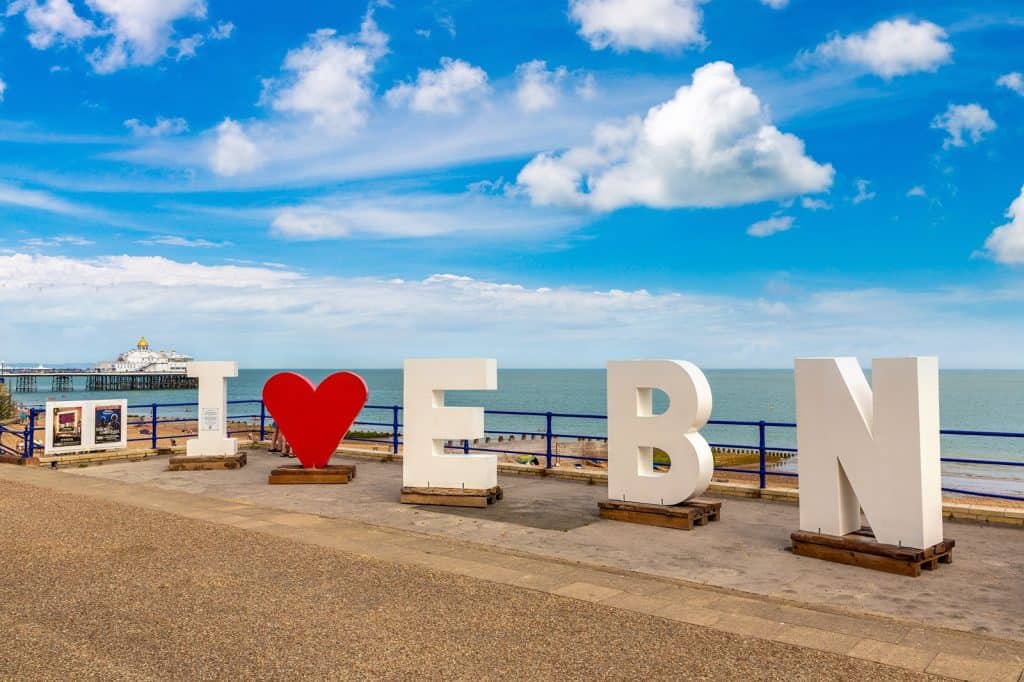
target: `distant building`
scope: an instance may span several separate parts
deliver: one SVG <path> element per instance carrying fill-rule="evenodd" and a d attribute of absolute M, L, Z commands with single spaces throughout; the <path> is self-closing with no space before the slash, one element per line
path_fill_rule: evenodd
<path fill-rule="evenodd" d="M 96 368 L 101 371 L 111 372 L 165 372 L 186 373 L 186 363 L 194 359 L 190 356 L 181 354 L 174 350 L 167 352 L 162 350 L 158 351 L 151 350 L 147 338 L 143 337 L 138 340 L 136 348 L 120 354 L 115 361 L 97 363 Z"/>

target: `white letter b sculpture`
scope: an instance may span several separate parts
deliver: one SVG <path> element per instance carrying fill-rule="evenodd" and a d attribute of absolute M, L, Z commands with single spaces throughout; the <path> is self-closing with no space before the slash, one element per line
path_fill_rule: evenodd
<path fill-rule="evenodd" d="M 712 393 L 706 378 L 699 368 L 688 362 L 669 360 L 647 360 L 643 361 L 611 361 L 607 367 L 608 435 L 608 492 L 610 500 L 666 505 L 675 505 L 703 493 L 711 483 L 714 464 L 710 446 L 698 432 L 706 423 L 712 410 Z M 661 415 L 653 415 L 653 393 L 656 387 L 669 397 L 669 408 Z M 669 471 L 660 474 L 654 470 L 654 448 L 667 452 L 671 463 Z"/>
<path fill-rule="evenodd" d="M 924 549 L 943 541 L 939 427 L 938 358 L 920 357 L 873 360 L 873 392 L 855 358 L 796 359 L 795 366 L 798 457 L 800 492 L 800 530 L 840 536 L 860 529 L 862 508 L 879 543 Z"/>

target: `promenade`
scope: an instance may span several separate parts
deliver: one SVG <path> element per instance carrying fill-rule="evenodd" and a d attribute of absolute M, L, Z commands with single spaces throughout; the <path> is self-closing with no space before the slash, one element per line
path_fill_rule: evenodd
<path fill-rule="evenodd" d="M 946 534 L 958 539 L 956 563 L 915 580 L 795 557 L 782 550 L 797 509 L 790 505 L 726 499 L 723 521 L 688 533 L 598 520 L 594 509 L 602 489 L 572 482 L 502 477 L 507 499 L 485 511 L 407 507 L 397 504 L 398 464 L 359 462 L 359 477 L 349 486 L 266 486 L 266 472 L 282 460 L 254 450 L 242 471 L 166 473 L 164 458 L 80 469 L 0 468 L 0 503 L 8 520 L 2 539 L 3 630 L 17 635 L 2 656 L 3 669 L 34 677 L 150 678 L 264 676 L 491 678 L 517 674 L 543 678 L 618 677 L 797 679 L 910 679 L 923 672 L 963 679 L 1018 681 L 1024 669 L 1024 639 L 1019 616 L 1024 588 L 1019 563 L 997 550 L 1021 544 L 1021 530 L 949 523 Z"/>

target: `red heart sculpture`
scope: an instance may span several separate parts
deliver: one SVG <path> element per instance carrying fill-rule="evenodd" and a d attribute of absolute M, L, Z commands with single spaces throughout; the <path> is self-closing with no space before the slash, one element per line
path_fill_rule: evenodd
<path fill-rule="evenodd" d="M 315 387 L 309 379 L 297 373 L 283 372 L 272 376 L 263 387 L 263 399 L 266 407 L 304 468 L 322 468 L 326 466 L 338 445 L 348 431 L 366 403 L 368 396 L 367 384 L 359 375 L 349 372 L 341 372 L 330 375 Z"/>

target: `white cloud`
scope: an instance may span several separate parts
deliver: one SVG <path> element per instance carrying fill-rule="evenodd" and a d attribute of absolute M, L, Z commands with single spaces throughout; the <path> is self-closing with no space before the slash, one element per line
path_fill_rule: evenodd
<path fill-rule="evenodd" d="M 753 223 L 747 230 L 748 235 L 761 238 L 791 229 L 794 223 L 794 218 L 791 216 L 773 216 L 773 217 Z"/>
<path fill-rule="evenodd" d="M 499 179 L 498 183 L 474 183 L 472 191 L 458 194 L 416 194 L 377 196 L 356 196 L 342 195 L 315 203 L 284 208 L 273 217 L 272 232 L 279 237 L 292 240 L 321 240 L 355 238 L 424 238 L 452 234 L 477 237 L 530 238 L 540 234 L 560 233 L 579 224 L 581 218 L 574 214 L 552 211 L 539 211 L 519 199 L 503 195 L 500 191 L 504 186 Z M 492 186 L 496 189 L 492 194 L 485 191 Z"/>
<path fill-rule="evenodd" d="M 909 189 L 906 194 L 907 197 L 916 197 L 927 198 L 927 192 L 923 186 L 914 186 Z"/>
<path fill-rule="evenodd" d="M 216 129 L 216 138 L 210 158 L 210 166 L 217 174 L 225 176 L 231 176 L 252 171 L 259 167 L 263 161 L 263 156 L 254 142 L 248 137 L 240 124 L 227 117 Z"/>
<path fill-rule="evenodd" d="M 1024 330 L 1017 319 L 1005 323 L 987 318 L 978 310 L 994 302 L 1020 306 L 1024 290 L 988 286 L 977 290 L 931 285 L 923 293 L 881 289 L 830 290 L 782 295 L 717 296 L 678 291 L 659 292 L 534 285 L 476 279 L 444 272 L 420 279 L 310 275 L 278 267 L 248 267 L 181 262 L 159 257 L 74 258 L 23 254 L 0 256 L 0 306 L 18 308 L 3 329 L 8 362 L 53 362 L 108 355 L 111 338 L 132 337 L 143 326 L 150 338 L 164 338 L 200 357 L 214 357 L 228 347 L 243 366 L 333 366 L 342 343 L 350 366 L 399 366 L 404 357 L 489 354 L 505 366 L 602 366 L 609 358 L 685 356 L 704 366 L 788 367 L 797 356 L 857 355 L 863 358 L 939 354 L 945 366 L 1019 366 Z M 262 330 L 240 345 L 237 338 L 254 329 Z"/>
<path fill-rule="evenodd" d="M 191 239 L 175 235 L 162 235 L 146 239 L 138 240 L 137 243 L 152 246 L 166 246 L 192 248 L 220 248 L 233 246 L 233 242 L 227 241 L 216 242 L 204 239 Z"/>
<path fill-rule="evenodd" d="M 97 34 L 97 29 L 92 22 L 79 17 L 68 0 L 47 0 L 41 3 L 36 0 L 17 0 L 8 4 L 7 17 L 23 12 L 30 31 L 27 39 L 35 49 L 46 49 L 56 44 L 74 43 Z"/>
<path fill-rule="evenodd" d="M 220 21 L 205 34 L 199 33 L 195 33 L 188 37 L 180 39 L 176 44 L 177 52 L 176 60 L 179 61 L 195 57 L 197 50 L 209 40 L 224 40 L 230 38 L 235 28 L 233 22 Z"/>
<path fill-rule="evenodd" d="M 171 47 L 177 47 L 178 59 L 193 55 L 205 39 L 200 33 L 174 41 L 175 25 L 178 21 L 205 20 L 207 8 L 205 0 L 84 0 L 91 18 L 79 15 L 69 0 L 17 0 L 8 6 L 7 15 L 23 13 L 30 30 L 27 40 L 37 49 L 95 39 L 102 42 L 88 53 L 87 59 L 97 73 L 111 73 L 129 66 L 152 65 L 165 56 Z M 217 39 L 224 33 L 230 22 L 221 22 L 208 36 Z"/>
<path fill-rule="evenodd" d="M 231 37 L 235 28 L 234 22 L 226 21 L 219 21 L 215 26 L 211 27 L 207 34 L 207 38 L 214 40 L 225 40 Z"/>
<path fill-rule="evenodd" d="M 440 68 L 435 70 L 420 69 L 416 81 L 411 83 L 403 83 L 389 90 L 385 96 L 390 105 L 397 106 L 407 103 L 410 108 L 416 111 L 435 113 L 456 114 L 462 111 L 467 101 L 481 98 L 488 92 L 487 75 L 485 71 L 462 60 L 442 57 L 440 61 Z"/>
<path fill-rule="evenodd" d="M 573 148 L 561 154 L 539 154 L 520 171 L 518 183 L 537 205 L 586 206 L 603 212 L 634 205 L 664 208 L 736 205 L 826 190 L 831 186 L 834 171 L 830 165 L 820 165 L 805 154 L 803 141 L 770 125 L 768 112 L 751 89 L 742 85 L 729 62 L 714 62 L 694 71 L 692 85 L 680 87 L 673 98 L 650 109 L 644 118 L 634 116 L 624 122 L 601 124 L 595 129 L 591 146 Z"/>
<path fill-rule="evenodd" d="M 596 99 L 598 95 L 598 90 L 596 80 L 593 74 L 587 72 L 575 89 L 576 94 L 588 102 Z"/>
<path fill-rule="evenodd" d="M 823 199 L 818 199 L 811 197 L 801 197 L 801 206 L 805 209 L 813 211 L 822 210 L 831 210 L 832 206 L 829 202 Z"/>
<path fill-rule="evenodd" d="M 977 143 L 981 141 L 986 133 L 995 130 L 997 126 L 987 110 L 975 103 L 964 105 L 949 105 L 947 111 L 935 117 L 931 124 L 932 128 L 946 131 L 948 136 L 943 143 L 943 148 L 956 147 L 965 147 L 969 143 Z"/>
<path fill-rule="evenodd" d="M 771 8 L 776 10 L 785 8 L 789 4 L 789 0 L 760 0 L 761 3 Z"/>
<path fill-rule="evenodd" d="M 857 193 L 851 200 L 854 205 L 872 200 L 877 197 L 877 193 L 869 189 L 871 184 L 867 179 L 856 179 L 855 184 L 857 189 Z"/>
<path fill-rule="evenodd" d="M 563 101 L 563 93 L 570 87 L 577 96 L 588 102 L 595 100 L 598 94 L 596 80 L 592 74 L 579 71 L 571 72 L 563 65 L 549 70 L 544 60 L 533 60 L 518 65 L 515 70 L 516 82 L 515 98 L 519 109 L 528 113 L 554 109 Z"/>
<path fill-rule="evenodd" d="M 265 81 L 261 101 L 268 103 L 277 111 L 309 117 L 319 128 L 333 134 L 345 134 L 365 123 L 373 92 L 372 74 L 377 61 L 387 53 L 387 36 L 380 31 L 374 19 L 371 7 L 365 14 L 359 34 L 339 37 L 334 29 L 320 29 L 310 35 L 305 45 L 287 53 L 282 68 L 284 74 L 281 78 Z"/>
<path fill-rule="evenodd" d="M 554 107 L 560 94 L 562 82 L 566 79 L 568 72 L 564 66 L 553 70 L 548 70 L 545 60 L 533 60 L 516 66 L 516 77 L 517 81 L 516 98 L 519 108 L 527 112 L 534 112 Z"/>
<path fill-rule="evenodd" d="M 442 15 L 437 18 L 437 22 L 449 35 L 452 39 L 456 37 L 456 23 L 453 17 L 449 15 Z"/>
<path fill-rule="evenodd" d="M 173 24 L 182 19 L 206 19 L 206 5 L 205 0 L 87 0 L 89 7 L 106 18 L 101 28 L 111 36 L 107 44 L 94 50 L 88 58 L 97 73 L 109 73 L 131 65 L 151 65 L 164 56 L 172 42 Z"/>
<path fill-rule="evenodd" d="M 87 214 L 90 209 L 70 202 L 43 191 L 25 189 L 5 183 L 0 182 L 0 204 L 9 205 L 45 211 L 59 214 L 83 216 Z"/>
<path fill-rule="evenodd" d="M 133 118 L 124 121 L 124 125 L 131 131 L 134 136 L 141 137 L 160 137 L 180 134 L 188 131 L 188 125 L 186 120 L 182 118 L 169 118 L 157 116 L 154 125 L 148 125 L 144 124 L 138 119 Z"/>
<path fill-rule="evenodd" d="M 802 55 L 803 59 L 816 59 L 826 61 L 836 61 L 862 67 L 886 79 L 921 71 L 931 72 L 950 62 L 953 48 L 946 40 L 947 34 L 942 28 L 928 21 L 911 22 L 905 19 L 896 19 L 877 23 L 865 33 L 854 34 L 844 37 L 837 34 L 818 46 L 810 55 Z"/>
<path fill-rule="evenodd" d="M 984 245 L 988 255 L 998 262 L 1013 265 L 1024 264 L 1024 187 L 1022 187 L 1020 195 L 1012 202 L 1006 214 L 1010 221 L 1006 224 L 995 229 L 986 240 Z"/>
<path fill-rule="evenodd" d="M 70 235 L 60 235 L 48 238 L 42 238 L 38 237 L 21 240 L 21 244 L 32 249 L 50 249 L 59 248 L 66 245 L 73 246 L 86 246 L 95 244 L 95 242 L 80 236 Z"/>
<path fill-rule="evenodd" d="M 0 102 L 3 102 L 7 87 L 6 82 L 0 77 Z"/>
<path fill-rule="evenodd" d="M 1004 87 L 1011 90 L 1019 95 L 1024 96 L 1024 76 L 1019 72 L 1013 72 L 1002 75 L 998 78 L 996 82 L 998 86 Z"/>
<path fill-rule="evenodd" d="M 189 37 L 184 38 L 178 41 L 177 46 L 177 53 L 176 60 L 179 61 L 192 58 L 196 55 L 198 48 L 202 46 L 205 42 L 203 35 L 196 33 Z"/>
<path fill-rule="evenodd" d="M 702 47 L 707 42 L 702 32 L 702 13 L 700 5 L 707 0 L 569 0 L 570 17 L 579 25 L 578 33 L 587 40 L 593 49 L 603 49 L 609 47 L 619 52 L 633 49 L 648 51 L 666 51 L 693 46 Z"/>
<path fill-rule="evenodd" d="M 594 99 L 581 106 L 582 94 L 569 95 L 568 88 L 576 83 L 577 73 L 572 71 L 556 107 L 539 116 L 524 116 L 514 98 L 514 79 L 504 78 L 493 83 L 494 94 L 485 105 L 466 107 L 460 115 L 424 115 L 404 107 L 376 106 L 370 119 L 355 135 L 327 135 L 306 117 L 272 115 L 243 122 L 246 134 L 259 149 L 265 161 L 258 172 L 235 176 L 230 182 L 201 173 L 187 179 L 189 192 L 202 188 L 278 187 L 284 184 L 314 186 L 332 182 L 498 160 L 533 157 L 539 149 L 558 149 L 586 143 L 596 122 L 646 110 L 652 103 L 665 100 L 677 88 L 678 80 L 620 75 L 602 77 Z M 184 190 L 184 183 L 171 180 L 200 167 L 209 167 L 211 130 L 200 134 L 169 140 L 165 138 L 144 139 L 128 148 L 115 141 L 101 157 L 144 166 L 174 169 L 178 172 L 134 177 L 130 180 L 113 175 L 79 174 L 75 187 L 120 187 L 134 192 L 149 186 L 165 192 L 173 184 Z M 11 130 L 0 130 L 0 137 L 11 136 Z M 581 72 L 582 86 L 588 81 Z"/>

